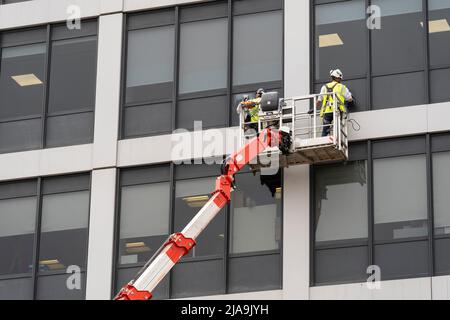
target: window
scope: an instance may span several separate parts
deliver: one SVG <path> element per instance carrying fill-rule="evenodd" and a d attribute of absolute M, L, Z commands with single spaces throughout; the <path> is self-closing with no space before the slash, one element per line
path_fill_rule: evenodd
<path fill-rule="evenodd" d="M 428 0 L 429 20 L 429 25 L 428 27 L 429 31 L 430 53 L 430 65 L 432 68 L 446 66 L 450 65 L 450 13 L 450 2 L 443 0 Z"/>
<path fill-rule="evenodd" d="M 75 266 L 80 269 L 84 281 L 84 275 L 86 271 L 87 257 L 89 208 L 89 191 L 90 177 L 86 175 L 77 175 L 69 178 L 65 177 L 49 178 L 43 179 L 42 187 L 41 230 L 39 256 L 38 299 L 83 299 L 83 290 L 69 290 L 66 285 L 68 267 Z"/>
<path fill-rule="evenodd" d="M 137 168 L 122 171 L 120 175 L 120 225 L 117 262 L 118 274 L 116 281 L 118 288 L 131 280 L 139 270 L 156 252 L 165 241 L 170 233 L 170 166 L 163 165 L 149 168 Z M 154 295 L 156 299 L 168 297 L 164 290 Z"/>
<path fill-rule="evenodd" d="M 450 160 L 450 152 L 444 152 L 442 153 L 433 154 L 433 161 L 434 203 L 434 222 L 435 234 L 438 235 L 450 234 L 450 200 L 447 191 L 450 190 L 450 169 L 448 165 Z"/>
<path fill-rule="evenodd" d="M 313 169 L 314 188 L 313 229 L 314 244 L 312 254 L 314 264 L 312 278 L 313 285 L 324 285 L 353 282 L 365 282 L 370 275 L 366 272 L 369 265 L 378 265 L 381 269 L 381 280 L 387 280 L 440 275 L 448 275 L 450 271 L 449 254 L 450 243 L 448 230 L 450 222 L 447 201 L 449 173 L 448 166 L 450 147 L 450 141 L 448 133 L 425 136 L 407 137 L 354 143 L 350 145 L 349 163 L 341 164 L 316 165 Z"/>
<path fill-rule="evenodd" d="M 0 297 L 7 298 L 9 290 L 12 290 L 11 299 L 31 298 L 32 294 L 31 279 L 32 271 L 33 254 L 37 205 L 37 188 L 36 181 L 25 181 L 19 182 L 4 183 L 0 184 L 0 280 Z M 16 285 L 20 285 L 21 290 L 12 288 Z M 8 278 L 12 280 L 3 280 Z"/>
<path fill-rule="evenodd" d="M 315 173 L 315 218 L 314 222 L 315 230 L 315 257 L 316 263 L 315 282 L 321 284 L 362 280 L 366 277 L 365 272 L 368 265 L 368 249 L 367 245 L 368 233 L 367 176 L 366 161 L 360 160 L 341 165 L 319 166 Z M 334 268 L 328 268 L 331 264 Z"/>
<path fill-rule="evenodd" d="M 425 156 L 421 155 L 396 158 L 378 159 L 374 160 L 374 199 L 375 235 L 375 240 L 386 241 L 417 237 L 422 237 L 427 235 L 427 204 L 426 181 L 426 161 Z"/>
<path fill-rule="evenodd" d="M 171 132 L 172 124 L 172 106 L 174 86 L 175 38 L 175 15 L 173 10 L 166 10 L 148 14 L 141 14 L 130 16 L 128 20 L 128 24 L 126 64 L 126 86 L 123 119 L 122 135 L 124 138 L 158 134 Z"/>
<path fill-rule="evenodd" d="M 283 28 L 283 16 L 281 12 L 277 11 L 252 14 L 239 15 L 234 18 L 233 69 L 233 86 L 238 86 L 282 80 L 282 51 L 283 44 L 281 35 Z M 264 35 L 264 41 L 258 41 L 255 37 L 256 34 Z M 251 50 L 245 50 L 245 48 L 251 48 Z"/>
<path fill-rule="evenodd" d="M 50 147 L 71 144 L 91 143 L 93 135 L 96 80 L 97 36 L 97 24 L 93 22 L 85 22 L 79 32 L 68 30 L 66 26 L 57 26 L 52 29 L 51 56 L 49 97 L 46 145 Z"/>
<path fill-rule="evenodd" d="M 316 93 L 329 79 L 328 71 L 338 67 L 344 72 L 344 82 L 355 97 L 355 108 L 349 111 L 354 112 L 450 101 L 450 95 L 445 86 L 450 71 L 450 42 L 448 38 L 450 34 L 450 4 L 444 0 L 413 0 L 409 1 L 395 0 L 373 0 L 369 2 L 360 0 L 338 1 L 321 1 L 315 0 L 314 5 L 315 28 L 314 33 L 314 83 Z M 365 23 L 375 23 L 374 16 L 375 12 L 366 7 L 367 3 L 379 7 L 381 15 L 380 26 L 368 29 Z M 424 9 L 428 7 L 428 14 Z M 334 14 L 339 11 L 339 15 Z"/>
<path fill-rule="evenodd" d="M 6 299 L 83 299 L 85 294 L 85 283 L 88 231 L 90 175 L 85 174 L 79 174 L 68 176 L 60 176 L 49 178 L 40 178 L 36 180 L 0 183 L 0 245 L 1 249 L 0 270 L 0 297 Z M 80 288 L 70 289 L 65 285 L 72 269 L 80 273 L 81 279 Z M 9 249 L 14 246 L 14 250 Z"/>
<path fill-rule="evenodd" d="M 230 232 L 229 244 L 230 248 L 229 267 L 229 291 L 233 293 L 264 290 L 273 290 L 281 288 L 281 260 L 280 253 L 282 245 L 282 188 L 281 171 L 274 176 L 262 176 L 258 172 L 254 177 L 252 173 L 241 173 L 236 176 L 236 185 L 239 186 L 233 194 L 230 209 Z M 264 184 L 258 183 L 261 178 Z"/>
<path fill-rule="evenodd" d="M 282 195 L 281 174 L 264 178 L 265 185 L 260 185 L 260 177 L 247 172 L 239 174 L 236 181 L 238 188 L 233 195 L 233 203 L 223 208 L 197 239 L 197 244 L 189 254 L 183 257 L 155 290 L 155 298 L 180 298 L 242 292 L 279 289 L 281 285 L 281 263 Z M 133 278 L 139 270 L 165 241 L 169 234 L 182 231 L 208 200 L 215 185 L 215 179 L 220 173 L 220 165 L 176 164 L 124 169 L 120 174 L 120 215 L 117 264 L 115 287 L 116 291 Z"/>
<path fill-rule="evenodd" d="M 238 118 L 235 110 L 238 102 L 234 98 L 245 93 L 253 94 L 260 87 L 270 90 L 283 91 L 283 16 L 281 0 L 222 0 L 202 4 L 186 5 L 143 13 L 131 14 L 127 17 L 127 39 L 125 81 L 121 127 L 121 139 L 167 134 L 176 129 L 194 130 L 194 122 L 201 121 L 202 129 L 219 128 L 238 125 Z M 254 41 L 255 30 L 264 35 L 264 41 Z M 242 49 L 251 46 L 252 50 Z"/>
<path fill-rule="evenodd" d="M 227 209 L 223 208 L 200 235 L 197 239 L 197 245 L 184 257 L 179 265 L 173 269 L 172 294 L 173 298 L 179 298 L 191 296 L 221 294 L 225 293 L 224 273 L 225 235 Z M 174 211 L 174 231 L 181 231 L 192 219 L 209 199 L 211 193 L 215 186 L 215 179 L 220 172 L 219 166 L 197 165 L 181 165 L 175 167 L 175 188 Z"/>
<path fill-rule="evenodd" d="M 373 0 L 372 5 L 380 6 L 382 28 L 371 30 L 372 36 L 372 63 L 373 73 L 378 74 L 391 74 L 397 72 L 402 72 L 413 69 L 423 68 L 424 54 L 424 50 L 422 41 L 423 37 L 422 0 L 413 0 L 409 1 L 395 0 Z"/>
<path fill-rule="evenodd" d="M 84 21 L 82 30 L 68 30 L 65 26 L 57 25 L 17 31 L 6 31 L 2 33 L 1 50 L 0 81 L 0 153 L 30 150 L 34 149 L 88 143 L 92 142 L 93 136 L 96 72 L 97 38 L 97 23 L 93 21 Z"/>
<path fill-rule="evenodd" d="M 177 128 L 193 129 L 194 121 L 202 121 L 203 128 L 220 127 L 227 126 L 228 122 L 226 110 L 227 100 L 228 52 L 228 28 L 227 5 L 224 1 L 208 6 L 181 8 L 180 31 L 180 39 L 179 90 L 179 100 L 176 119 Z"/>
<path fill-rule="evenodd" d="M 448 166 L 450 158 L 450 140 L 448 134 L 441 134 L 432 137 L 432 172 L 433 189 L 434 233 L 434 267 L 436 275 L 448 275 L 450 272 L 450 259 L 449 255 L 450 241 L 450 216 L 448 194 L 450 171 Z"/>
<path fill-rule="evenodd" d="M 46 46 L 45 29 L 41 28 L 26 32 L 3 32 L 1 55 L 0 78 L 0 153 L 34 149 L 41 147 L 42 133 L 42 110 L 44 101 L 45 73 Z M 20 39 L 28 39 L 21 42 Z"/>
<path fill-rule="evenodd" d="M 316 64 L 315 79 L 325 81 L 329 80 L 329 71 L 338 67 L 344 71 L 346 80 L 353 77 L 360 77 L 366 75 L 367 55 L 365 7 L 365 0 L 357 0 L 338 3 L 320 5 L 316 6 L 315 15 L 315 22 L 316 26 L 315 31 L 315 54 Z"/>

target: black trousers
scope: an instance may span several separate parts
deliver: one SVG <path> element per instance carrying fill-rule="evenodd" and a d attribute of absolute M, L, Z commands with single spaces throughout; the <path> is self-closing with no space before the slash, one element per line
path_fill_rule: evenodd
<path fill-rule="evenodd" d="M 323 126 L 322 137 L 330 135 L 329 134 L 331 129 L 331 125 L 334 117 L 333 112 L 329 112 L 331 113 L 325 113 L 323 119 Z"/>

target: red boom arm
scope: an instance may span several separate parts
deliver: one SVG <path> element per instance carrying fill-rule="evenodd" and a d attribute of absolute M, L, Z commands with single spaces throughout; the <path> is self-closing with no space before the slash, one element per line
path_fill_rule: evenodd
<path fill-rule="evenodd" d="M 216 179 L 216 185 L 211 197 L 198 213 L 185 228 L 182 232 L 171 235 L 167 241 L 141 270 L 138 274 L 135 279 L 122 288 L 114 300 L 146 300 L 151 299 L 153 290 L 175 264 L 195 246 L 197 237 L 222 208 L 231 200 L 231 193 L 234 183 L 234 175 L 253 160 L 262 152 L 270 147 L 280 146 L 282 139 L 282 134 L 280 131 L 266 128 L 256 137 L 252 139 L 242 148 L 233 154 L 227 159 L 223 169 L 222 175 Z"/>

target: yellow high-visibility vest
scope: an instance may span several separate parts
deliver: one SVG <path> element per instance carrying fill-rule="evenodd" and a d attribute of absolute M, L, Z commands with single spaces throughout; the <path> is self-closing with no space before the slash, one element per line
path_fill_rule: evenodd
<path fill-rule="evenodd" d="M 344 94 L 346 90 L 346 86 L 341 83 L 339 83 L 335 81 L 334 81 L 327 84 L 326 83 L 327 92 L 330 93 L 334 92 L 335 93 L 338 100 L 337 103 L 341 112 L 345 112 L 345 99 Z M 320 114 L 321 118 L 326 113 L 330 113 L 334 111 L 334 101 L 333 96 L 334 95 L 330 94 L 329 95 L 325 95 L 323 100 L 322 102 L 322 106 Z"/>
<path fill-rule="evenodd" d="M 249 101 L 256 103 L 254 104 L 256 105 L 252 108 L 248 109 L 248 112 L 251 118 L 250 122 L 257 122 L 259 118 L 259 110 L 260 108 L 261 98 L 255 98 Z"/>

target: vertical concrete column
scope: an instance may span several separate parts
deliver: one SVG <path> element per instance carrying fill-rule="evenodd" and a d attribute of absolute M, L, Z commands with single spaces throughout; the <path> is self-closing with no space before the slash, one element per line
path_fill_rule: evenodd
<path fill-rule="evenodd" d="M 89 236 L 87 274 L 86 299 L 91 300 L 106 300 L 111 298 L 111 290 L 113 257 L 114 221 L 115 203 L 116 169 L 102 169 L 92 171 L 91 197 L 90 210 Z"/>
<path fill-rule="evenodd" d="M 303 165 L 284 169 L 284 186 L 283 259 L 283 299 L 309 299 L 310 257 L 310 229 L 309 166 Z M 310 93 L 310 1 L 285 0 L 285 93 L 286 97 L 306 95 Z"/>
<path fill-rule="evenodd" d="M 122 44 L 123 13 L 117 13 L 115 14 L 99 16 L 98 52 L 95 118 L 94 139 L 93 162 L 94 168 L 103 168 L 116 166 L 117 156 L 117 147 L 120 105 L 121 68 Z"/>

